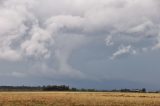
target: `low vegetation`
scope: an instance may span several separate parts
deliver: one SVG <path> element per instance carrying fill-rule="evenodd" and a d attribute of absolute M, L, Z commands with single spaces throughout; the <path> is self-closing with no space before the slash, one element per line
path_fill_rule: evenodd
<path fill-rule="evenodd" d="M 160 106 L 160 94 L 156 93 L 122 93 L 106 92 L 108 93 L 100 92 L 89 92 L 91 93 L 85 92 L 1 92 L 0 95 L 0 106 Z"/>

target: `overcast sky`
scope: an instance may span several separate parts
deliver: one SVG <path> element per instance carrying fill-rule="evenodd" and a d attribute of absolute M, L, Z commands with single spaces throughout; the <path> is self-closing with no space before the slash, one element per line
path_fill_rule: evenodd
<path fill-rule="evenodd" d="M 0 85 L 34 85 L 57 84 L 68 84 L 77 87 L 90 87 L 102 89 L 130 87 L 136 87 L 134 88 L 143 87 L 156 89 L 160 89 L 160 16 L 159 12 L 160 10 L 160 4 L 159 0 L 0 0 Z"/>

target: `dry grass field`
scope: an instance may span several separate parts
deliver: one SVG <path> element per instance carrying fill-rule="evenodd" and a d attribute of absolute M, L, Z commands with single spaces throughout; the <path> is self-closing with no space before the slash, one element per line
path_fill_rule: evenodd
<path fill-rule="evenodd" d="M 156 94 L 138 93 L 87 93 L 61 92 L 1 92 L 0 95 L 0 106 L 160 106 L 160 94 Z"/>

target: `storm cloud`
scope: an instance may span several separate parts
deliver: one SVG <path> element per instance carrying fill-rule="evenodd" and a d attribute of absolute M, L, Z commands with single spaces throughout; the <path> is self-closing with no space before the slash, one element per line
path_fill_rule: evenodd
<path fill-rule="evenodd" d="M 124 62 L 124 59 L 135 58 L 148 53 L 155 53 L 159 51 L 160 47 L 160 16 L 159 12 L 160 8 L 160 2 L 156 0 L 88 0 L 0 0 L 0 56 L 1 64 L 11 64 L 14 68 L 13 70 L 5 68 L 5 65 L 1 70 L 1 75 L 17 77 L 24 77 L 28 78 L 28 76 L 33 77 L 59 80 L 60 79 L 74 79 L 99 80 L 99 77 L 95 74 L 99 71 L 93 71 L 90 64 L 96 64 L 95 61 L 106 61 L 106 64 L 114 63 L 118 60 Z M 113 71 L 118 72 L 111 68 L 111 72 L 103 71 L 108 68 L 104 67 L 100 71 L 106 75 L 102 79 L 112 78 L 111 79 L 117 78 L 122 78 L 121 76 L 109 75 Z M 85 57 L 89 60 L 80 60 L 81 57 Z M 145 82 L 145 78 L 142 80 L 139 76 L 139 81 Z M 29 66 L 25 69 L 22 69 L 25 65 Z M 83 62 L 88 65 L 86 69 Z M 123 76 L 124 80 L 128 77 Z"/>

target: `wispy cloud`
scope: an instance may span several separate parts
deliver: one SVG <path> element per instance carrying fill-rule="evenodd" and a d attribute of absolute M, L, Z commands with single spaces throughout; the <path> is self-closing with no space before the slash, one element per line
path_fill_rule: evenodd
<path fill-rule="evenodd" d="M 132 55 L 136 54 L 136 51 L 130 46 L 132 45 L 125 46 L 121 45 L 123 46 L 120 46 L 118 50 L 114 53 L 113 54 L 111 58 L 113 60 L 119 57 L 126 55 Z"/>

